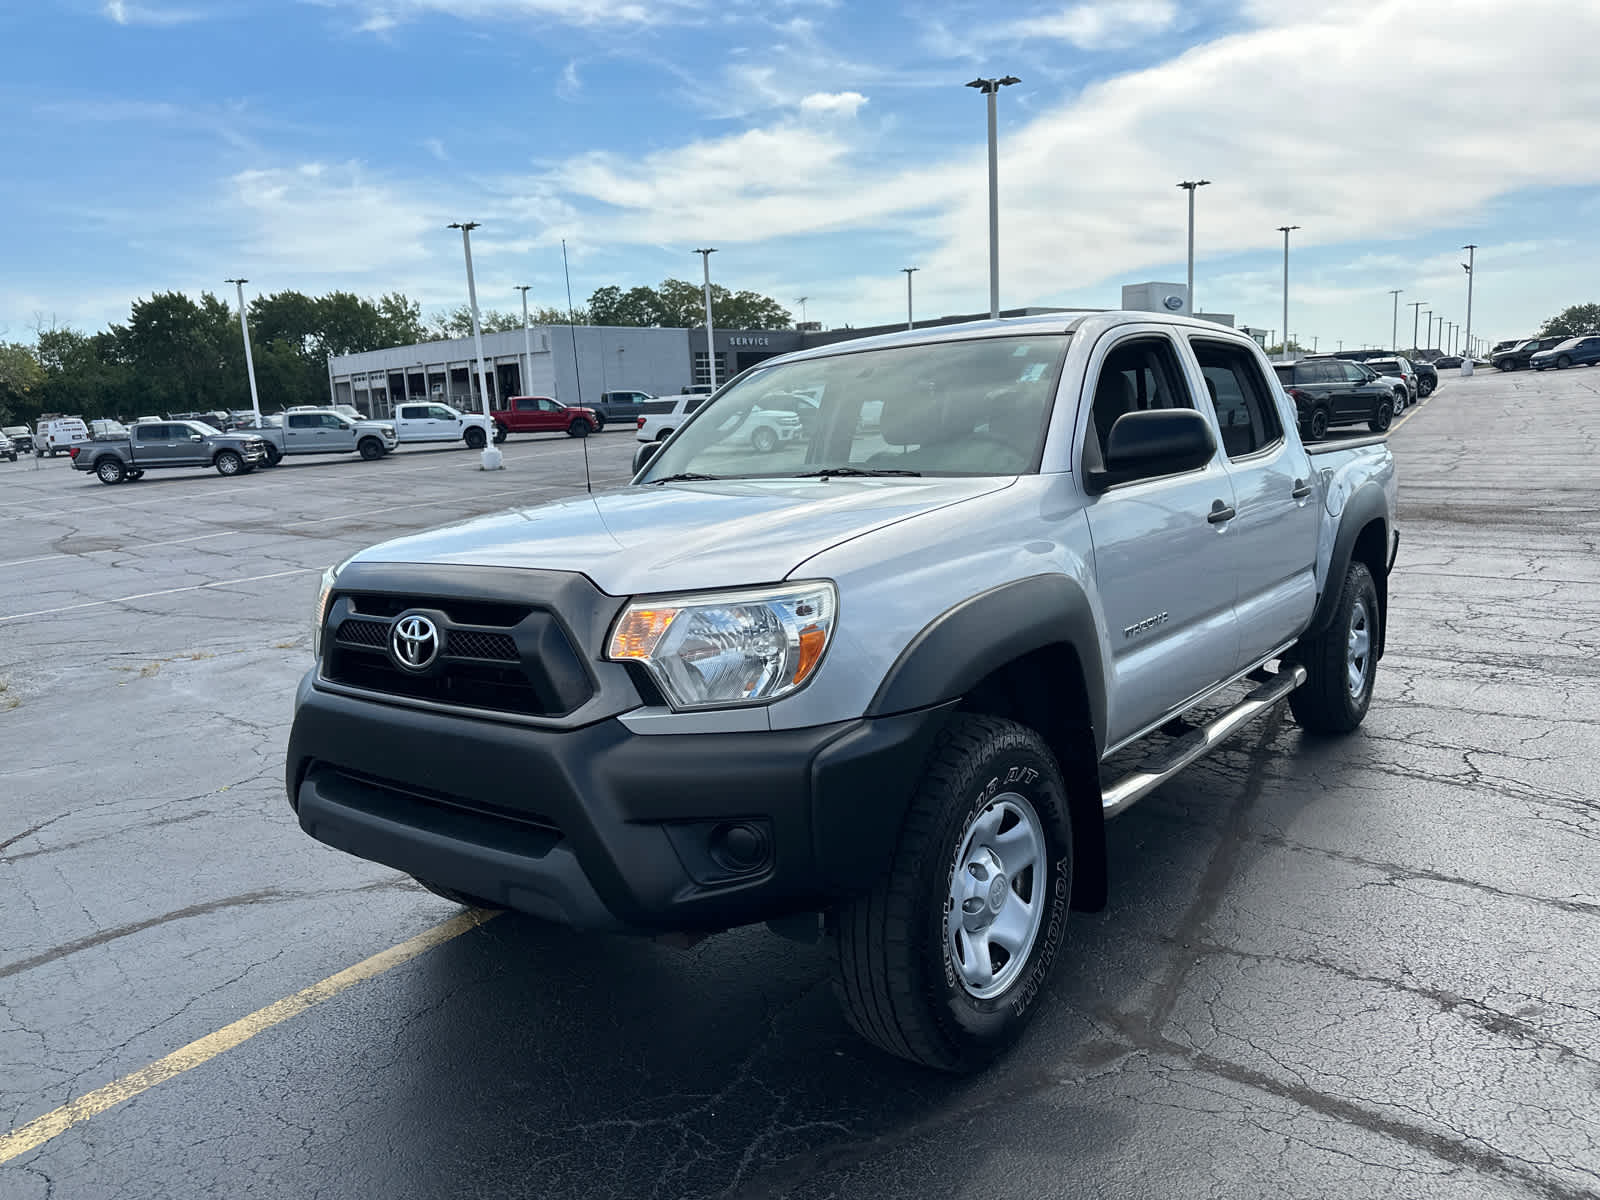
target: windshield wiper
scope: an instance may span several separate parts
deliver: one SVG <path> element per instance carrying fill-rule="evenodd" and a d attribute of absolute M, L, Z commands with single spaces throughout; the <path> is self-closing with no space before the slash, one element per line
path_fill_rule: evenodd
<path fill-rule="evenodd" d="M 659 479 L 647 481 L 652 484 L 661 484 L 678 481 L 713 481 L 722 478 L 716 475 L 690 472 L 673 474 Z"/>
<path fill-rule="evenodd" d="M 850 466 L 826 468 L 793 476 L 797 478 L 821 478 L 863 476 L 908 476 L 921 477 L 921 471 L 906 469 L 866 469 Z"/>

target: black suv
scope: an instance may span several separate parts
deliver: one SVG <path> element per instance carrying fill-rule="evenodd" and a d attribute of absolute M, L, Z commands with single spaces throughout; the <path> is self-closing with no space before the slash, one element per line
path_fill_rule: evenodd
<path fill-rule="evenodd" d="M 1318 440 L 1325 437 L 1330 426 L 1366 422 L 1373 432 L 1385 432 L 1393 419 L 1394 396 L 1391 384 L 1383 382 L 1378 374 L 1363 364 L 1335 358 L 1310 358 L 1291 363 L 1274 364 L 1282 386 L 1296 405 L 1300 429 L 1306 440 Z"/>
<path fill-rule="evenodd" d="M 1568 339 L 1568 335 L 1556 335 L 1530 339 L 1519 342 L 1510 349 L 1492 354 L 1491 365 L 1503 371 L 1511 371 L 1528 368 L 1535 353 L 1554 348 Z"/>

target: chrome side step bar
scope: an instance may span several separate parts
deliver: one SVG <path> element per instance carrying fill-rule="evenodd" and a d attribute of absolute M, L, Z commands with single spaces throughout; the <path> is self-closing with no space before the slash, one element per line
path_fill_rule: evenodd
<path fill-rule="evenodd" d="M 1249 693 L 1236 705 L 1205 726 L 1193 730 L 1169 746 L 1161 757 L 1124 777 L 1103 791 L 1103 816 L 1109 818 L 1119 814 L 1225 740 L 1250 721 L 1274 708 L 1307 680 L 1305 666 L 1295 664 L 1286 667 Z"/>

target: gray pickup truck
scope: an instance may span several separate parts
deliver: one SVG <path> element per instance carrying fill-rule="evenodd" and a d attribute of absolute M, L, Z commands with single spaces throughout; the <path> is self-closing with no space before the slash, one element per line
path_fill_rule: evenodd
<path fill-rule="evenodd" d="M 383 457 L 398 446 L 396 427 L 392 422 L 365 419 L 355 420 L 333 409 L 306 410 L 302 409 L 268 419 L 272 422 L 247 431 L 260 437 L 267 446 L 266 467 L 276 466 L 286 456 L 325 454 L 359 454 L 365 460 L 372 461 Z"/>
<path fill-rule="evenodd" d="M 1397 553 L 1394 459 L 1380 436 L 1306 447 L 1272 367 L 1252 341 L 1224 327 L 1162 313 L 1035 317 L 899 333 L 771 359 L 735 378 L 664 443 L 640 446 L 632 485 L 401 538 L 358 553 L 325 574 L 314 617 L 316 663 L 299 686 L 286 766 L 287 793 L 303 829 L 318 840 L 408 872 L 442 896 L 589 928 L 693 936 L 765 919 L 779 932 L 834 941 L 839 998 L 853 1027 L 887 1052 L 944 1070 L 976 1069 L 1018 1035 L 1058 955 L 1068 909 L 1097 910 L 1108 901 L 1106 822 L 1247 723 L 1285 701 L 1308 733 L 1349 734 L 1366 716 L 1385 639 L 1389 575 Z M 739 435 L 752 404 L 775 389 L 818 399 L 814 435 L 764 454 Z"/>
<path fill-rule="evenodd" d="M 249 473 L 268 460 L 267 444 L 255 430 L 221 434 L 211 426 L 191 421 L 140 421 L 131 426 L 125 436 L 101 437 L 71 445 L 68 449 L 74 470 L 93 471 L 103 484 L 137 481 L 150 469 L 212 466 L 224 477 Z"/>

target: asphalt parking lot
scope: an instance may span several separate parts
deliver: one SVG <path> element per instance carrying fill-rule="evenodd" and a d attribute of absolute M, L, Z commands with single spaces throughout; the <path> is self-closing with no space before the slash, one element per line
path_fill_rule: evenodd
<path fill-rule="evenodd" d="M 481 473 L 465 451 L 403 452 L 380 462 L 293 462 L 241 479 L 181 470 L 109 488 L 59 462 L 0 464 L 0 1160 L 0 1197 L 405 1196 L 757 1197 L 1600 1196 L 1600 804 L 1591 764 L 1600 759 L 1600 371 L 1456 377 L 1396 425 L 1403 529 L 1389 643 L 1367 724 L 1345 741 L 1306 740 L 1285 711 L 1258 724 L 1111 825 L 1112 903 L 1072 924 L 1050 998 L 1016 1052 L 976 1080 L 937 1077 L 880 1056 L 850 1035 L 831 1000 L 826 950 L 745 928 L 683 949 L 572 933 L 509 916 L 430 932 L 462 912 L 391 871 L 327 849 L 300 833 L 283 797 L 282 760 L 294 684 L 309 664 L 309 615 L 320 569 L 364 545 L 402 532 L 581 490 L 583 445 L 564 438 L 508 442 L 505 472 Z M 149 1064 L 421 934 L 401 957 L 235 1032 L 238 1044 L 157 1082 Z M 634 439 L 620 431 L 588 440 L 596 487 L 625 480 Z M 36 1120 L 131 1075 L 130 1099 L 40 1133 Z"/>

